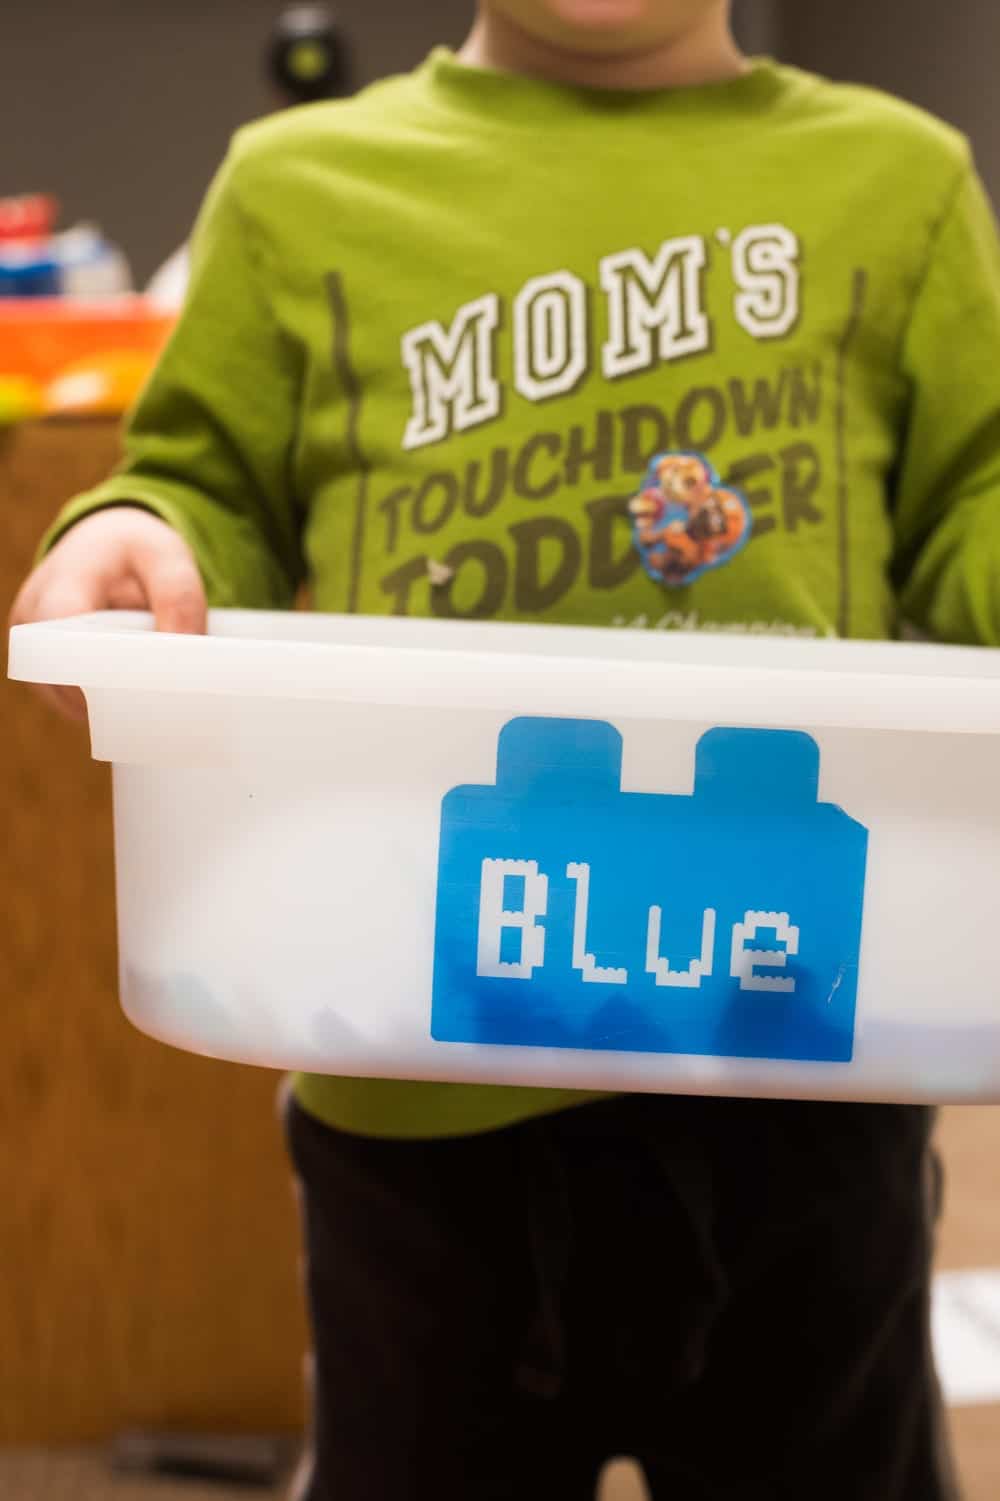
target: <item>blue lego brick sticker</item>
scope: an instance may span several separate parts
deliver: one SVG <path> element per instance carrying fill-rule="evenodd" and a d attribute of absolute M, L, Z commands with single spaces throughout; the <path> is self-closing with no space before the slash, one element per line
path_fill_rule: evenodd
<path fill-rule="evenodd" d="M 816 741 L 801 732 L 718 728 L 705 733 L 697 747 L 693 796 L 621 792 L 622 741 L 617 729 L 601 721 L 524 718 L 511 721 L 499 735 L 497 785 L 455 787 L 442 802 L 431 1032 L 441 1042 L 846 1063 L 852 1059 L 867 855 L 867 830 L 837 807 L 817 802 L 820 756 Z"/>

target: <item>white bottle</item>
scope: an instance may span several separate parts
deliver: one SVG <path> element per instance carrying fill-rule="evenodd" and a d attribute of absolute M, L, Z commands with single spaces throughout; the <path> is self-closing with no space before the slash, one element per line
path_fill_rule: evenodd
<path fill-rule="evenodd" d="M 133 290 L 131 270 L 122 250 L 106 241 L 96 226 L 84 222 L 54 237 L 52 244 L 54 257 L 59 265 L 62 294 L 68 298 L 91 301 L 111 299 L 128 294 Z"/>

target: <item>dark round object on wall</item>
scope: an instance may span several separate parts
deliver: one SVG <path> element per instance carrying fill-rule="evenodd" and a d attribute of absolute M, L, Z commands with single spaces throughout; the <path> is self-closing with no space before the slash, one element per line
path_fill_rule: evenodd
<path fill-rule="evenodd" d="M 290 105 L 343 96 L 351 91 L 349 50 L 343 30 L 330 7 L 319 4 L 296 4 L 287 7 L 279 14 L 272 31 L 267 56 L 268 70 L 272 81 L 286 103 Z"/>

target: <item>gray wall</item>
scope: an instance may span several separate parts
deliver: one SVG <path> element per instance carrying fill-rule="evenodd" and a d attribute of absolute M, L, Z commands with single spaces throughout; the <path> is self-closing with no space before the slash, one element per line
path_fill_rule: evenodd
<path fill-rule="evenodd" d="M 94 217 L 126 247 L 140 281 L 183 239 L 209 177 L 234 127 L 271 107 L 260 64 L 263 43 L 281 0 L 0 0 L 0 192 L 54 190 L 64 204 L 65 218 Z M 1000 0 L 950 0 L 946 12 L 936 0 L 736 0 L 737 26 L 744 44 L 754 52 L 772 52 L 829 74 L 875 83 L 922 103 L 968 130 L 976 142 L 983 172 L 1000 202 L 1000 121 L 993 103 L 996 61 L 1000 56 Z M 359 82 L 410 66 L 436 41 L 459 42 L 474 8 L 473 0 L 340 0 L 339 11 L 355 43 Z"/>
<path fill-rule="evenodd" d="M 64 205 L 64 220 L 92 217 L 125 246 L 141 282 L 184 238 L 202 193 L 234 127 L 272 107 L 262 68 L 262 48 L 282 0 L 0 0 L 0 193 L 53 190 Z M 339 11 L 355 45 L 359 81 L 412 66 L 436 41 L 457 42 L 466 31 L 474 0 L 340 0 Z"/>
<path fill-rule="evenodd" d="M 997 71 L 1000 60 L 1000 0 L 871 0 L 780 0 L 780 48 L 785 59 L 830 75 L 888 89 L 951 121 L 972 136 L 981 169 L 996 201 L 1000 205 L 1000 106 L 997 102 Z"/>
<path fill-rule="evenodd" d="M 776 55 L 780 49 L 779 30 L 779 20 L 776 0 L 735 0 L 734 9 L 735 29 L 741 44 L 748 53 L 758 55 Z"/>

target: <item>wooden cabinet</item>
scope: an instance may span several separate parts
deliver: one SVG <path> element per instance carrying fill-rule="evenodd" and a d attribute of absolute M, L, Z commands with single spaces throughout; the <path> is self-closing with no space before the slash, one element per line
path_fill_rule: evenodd
<path fill-rule="evenodd" d="M 298 1225 L 275 1109 L 278 1075 L 190 1057 L 142 1037 L 125 1021 L 117 1004 L 109 770 L 90 761 L 85 733 L 54 718 L 25 688 L 3 682 L 0 746 L 0 973 L 3 977 L 0 1023 L 0 1444 L 52 1443 L 102 1437 L 124 1426 L 151 1424 L 266 1430 L 297 1427 L 302 1417 L 301 1353 L 306 1345 L 297 1276 Z M 115 424 L 95 421 L 25 426 L 0 434 L 0 566 L 4 615 L 40 537 L 59 503 L 107 474 L 118 452 Z"/>

